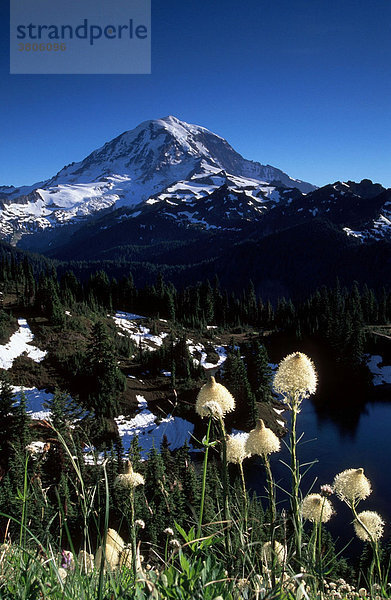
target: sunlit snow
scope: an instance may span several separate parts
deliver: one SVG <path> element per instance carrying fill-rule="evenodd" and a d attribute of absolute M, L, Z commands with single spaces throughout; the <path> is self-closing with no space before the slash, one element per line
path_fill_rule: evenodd
<path fill-rule="evenodd" d="M 179 448 L 189 441 L 195 425 L 179 417 L 169 414 L 166 418 L 158 419 L 148 408 L 147 402 L 143 396 L 138 395 L 138 413 L 131 420 L 121 415 L 115 419 L 125 450 L 129 448 L 131 442 L 135 436 L 138 436 L 138 440 L 142 450 L 141 454 L 143 458 L 147 458 L 148 452 L 155 447 L 158 451 L 165 435 L 172 451 Z"/>
<path fill-rule="evenodd" d="M 139 319 L 144 319 L 145 317 L 131 313 L 121 312 L 117 312 L 113 318 L 117 326 L 123 331 L 135 342 L 139 345 L 150 350 L 156 350 L 156 348 L 162 345 L 164 339 L 168 334 L 163 332 L 157 335 L 150 334 L 150 329 L 141 325 L 136 322 Z"/>
<path fill-rule="evenodd" d="M 54 395 L 44 390 L 40 390 L 36 387 L 28 388 L 21 386 L 14 386 L 12 387 L 16 403 L 19 403 L 22 393 L 24 393 L 26 400 L 26 409 L 32 419 L 41 420 L 48 420 L 50 417 L 50 411 L 44 407 L 44 404 L 50 400 L 52 400 Z"/>
<path fill-rule="evenodd" d="M 15 359 L 25 353 L 35 362 L 41 362 L 46 356 L 47 352 L 41 350 L 32 344 L 34 337 L 28 324 L 27 323 L 26 319 L 20 318 L 18 320 L 19 328 L 11 337 L 8 343 L 4 345 L 0 345 L 0 368 L 7 370 L 11 368 Z"/>
<path fill-rule="evenodd" d="M 187 343 L 190 354 L 193 355 L 197 352 L 201 355 L 201 359 L 193 358 L 195 364 L 199 364 L 206 369 L 218 368 L 224 363 L 227 358 L 227 353 L 226 349 L 222 346 L 215 346 L 214 350 L 219 357 L 217 363 L 211 363 L 207 361 L 207 353 L 203 344 L 194 344 L 193 340 L 188 339 Z"/>
<path fill-rule="evenodd" d="M 68 222 L 79 222 L 94 213 L 103 209 L 135 206 L 143 201 L 149 204 L 171 198 L 182 200 L 199 199 L 215 190 L 226 182 L 233 190 L 248 191 L 255 197 L 267 195 L 268 199 L 279 201 L 278 191 L 266 182 L 279 180 L 283 185 L 307 190 L 313 187 L 290 177 L 278 169 L 242 158 L 227 143 L 224 139 L 202 127 L 186 123 L 171 116 L 162 119 L 144 122 L 134 129 L 124 133 L 100 147 L 80 162 L 68 164 L 52 178 L 29 186 L 4 188 L 7 193 L 7 201 L 0 210 L 0 231 L 5 235 L 11 235 L 15 230 L 33 232 L 62 225 Z"/>

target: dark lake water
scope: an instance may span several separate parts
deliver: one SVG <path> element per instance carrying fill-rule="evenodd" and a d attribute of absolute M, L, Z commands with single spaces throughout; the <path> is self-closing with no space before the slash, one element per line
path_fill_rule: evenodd
<path fill-rule="evenodd" d="M 385 536 L 390 536 L 391 529 L 391 402 L 369 402 L 357 412 L 347 413 L 347 409 L 334 408 L 332 416 L 319 412 L 312 400 L 304 400 L 298 419 L 298 435 L 305 433 L 297 450 L 301 464 L 317 459 L 318 461 L 303 478 L 302 491 L 306 494 L 316 478 L 312 492 L 319 492 L 319 486 L 326 483 L 332 483 L 334 475 L 346 469 L 363 467 L 366 475 L 370 479 L 373 490 L 371 495 L 359 504 L 359 510 L 374 510 L 380 513 L 387 524 Z M 354 536 L 351 514 L 347 506 L 334 496 L 330 498 L 337 513 L 327 525 L 334 538 L 338 538 L 340 547 Z M 247 485 L 262 496 L 264 492 L 265 481 L 261 460 L 256 458 L 247 465 Z M 271 465 L 276 480 L 283 487 L 289 485 L 289 471 L 279 460 L 289 461 L 289 454 L 284 444 L 282 452 L 271 456 Z M 350 549 L 345 552 L 355 555 L 363 545 L 355 539 Z M 285 494 L 280 493 L 281 506 L 288 506 Z M 288 419 L 289 413 L 283 415 Z M 285 440 L 288 444 L 288 435 Z"/>

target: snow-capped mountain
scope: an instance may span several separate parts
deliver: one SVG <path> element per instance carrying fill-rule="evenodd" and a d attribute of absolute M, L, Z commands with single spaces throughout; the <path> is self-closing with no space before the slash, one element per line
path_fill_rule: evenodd
<path fill-rule="evenodd" d="M 162 119 L 143 122 L 137 127 L 120 135 L 78 163 L 71 163 L 49 180 L 27 187 L 16 188 L 9 186 L 0 186 L 0 233 L 3 238 L 14 241 L 23 235 L 67 224 L 74 224 L 99 211 L 110 208 L 141 206 L 161 202 L 198 200 L 210 195 L 224 184 L 234 193 L 245 194 L 248 198 L 249 207 L 253 203 L 255 214 L 265 202 L 278 202 L 281 188 L 295 188 L 306 194 L 316 188 L 310 184 L 290 177 L 277 168 L 245 159 L 239 154 L 221 137 L 202 127 L 185 123 L 174 117 L 170 116 Z"/>
<path fill-rule="evenodd" d="M 200 126 L 188 124 L 170 116 L 162 119 L 143 122 L 137 127 L 120 135 L 78 163 L 71 163 L 49 180 L 29 187 L 17 188 L 10 186 L 0 187 L 0 236 L 23 247 L 44 252 L 65 245 L 70 241 L 67 256 L 74 250 L 75 239 L 69 237 L 79 228 L 78 241 L 94 236 L 102 241 L 98 245 L 95 240 L 91 247 L 110 250 L 118 245 L 142 244 L 185 239 L 189 232 L 230 235 L 238 239 L 253 230 L 258 239 L 319 219 L 332 223 L 345 236 L 363 243 L 380 240 L 391 240 L 391 191 L 368 180 L 360 182 L 336 182 L 318 189 L 310 184 L 290 177 L 277 168 L 244 159 L 221 137 Z"/>

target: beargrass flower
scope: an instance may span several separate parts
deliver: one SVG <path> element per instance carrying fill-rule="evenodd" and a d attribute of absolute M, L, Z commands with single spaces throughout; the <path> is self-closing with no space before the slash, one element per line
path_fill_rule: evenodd
<path fill-rule="evenodd" d="M 143 476 L 141 474 L 134 471 L 132 465 L 128 460 L 125 473 L 117 476 L 114 483 L 115 487 L 119 489 L 129 490 L 134 488 L 140 485 L 144 485 L 145 481 Z"/>
<path fill-rule="evenodd" d="M 233 411 L 235 407 L 235 401 L 233 397 L 226 387 L 216 382 L 214 377 L 212 376 L 207 383 L 203 385 L 198 394 L 195 408 L 197 413 L 202 417 L 209 416 L 212 409 L 209 405 L 213 402 L 218 404 L 220 408 L 223 416 L 227 413 Z M 209 404 L 208 411 L 206 415 L 203 407 L 207 404 Z M 216 419 L 221 415 L 216 413 Z M 215 406 L 215 410 L 219 411 Z"/>
<path fill-rule="evenodd" d="M 88 574 L 92 572 L 94 567 L 94 558 L 93 554 L 91 554 L 83 550 L 80 550 L 77 561 L 80 568 L 84 573 Z"/>
<path fill-rule="evenodd" d="M 105 556 L 105 564 L 112 570 L 116 569 L 119 562 L 120 552 L 118 548 L 113 546 L 106 542 L 105 551 L 103 555 L 103 550 L 102 545 L 98 547 L 95 557 L 95 565 L 97 569 L 99 569 L 103 559 L 103 556 Z"/>
<path fill-rule="evenodd" d="M 228 463 L 241 464 L 243 460 L 249 456 L 249 454 L 246 450 L 245 441 L 241 437 L 237 436 L 226 436 L 226 458 Z"/>
<path fill-rule="evenodd" d="M 122 551 L 125 546 L 125 543 L 121 536 L 120 536 L 116 530 L 110 528 L 107 530 L 106 543 L 112 546 L 113 547 L 118 549 L 118 551 Z"/>
<path fill-rule="evenodd" d="M 119 566 L 120 568 L 125 567 L 132 569 L 132 551 L 131 547 L 127 545 L 125 547 L 120 554 L 119 561 Z"/>
<path fill-rule="evenodd" d="M 58 569 L 58 573 L 60 577 L 63 582 L 66 580 L 68 573 L 68 571 L 63 567 L 59 567 Z"/>
<path fill-rule="evenodd" d="M 283 395 L 285 402 L 289 404 L 292 403 L 298 406 L 304 398 L 308 397 L 316 391 L 317 379 L 316 371 L 313 363 L 308 356 L 300 352 L 295 352 L 285 357 L 280 363 L 274 378 L 273 387 L 276 392 Z"/>
<path fill-rule="evenodd" d="M 199 410 L 199 414 L 202 418 L 207 417 L 211 417 L 215 419 L 219 419 L 223 418 L 223 411 L 220 404 L 215 401 L 210 401 L 202 405 Z"/>
<path fill-rule="evenodd" d="M 314 493 L 310 494 L 304 498 L 301 509 L 303 518 L 308 520 L 314 523 L 325 522 L 329 521 L 334 512 L 333 508 L 329 500 L 319 494 Z"/>
<path fill-rule="evenodd" d="M 174 532 L 172 528 L 168 527 L 164 530 L 165 535 L 173 536 L 174 534 Z"/>
<path fill-rule="evenodd" d="M 363 541 L 377 541 L 383 534 L 384 526 L 384 522 L 380 515 L 374 511 L 364 511 L 358 514 L 354 522 L 354 527 L 356 535 Z"/>
<path fill-rule="evenodd" d="M 261 556 L 264 564 L 269 565 L 273 564 L 273 558 L 278 563 L 282 565 L 286 558 L 286 547 L 278 541 L 271 542 L 269 541 L 264 543 L 261 550 Z"/>
<path fill-rule="evenodd" d="M 248 454 L 255 455 L 259 455 L 263 456 L 280 451 L 280 441 L 273 431 L 265 426 L 263 419 L 258 419 L 255 429 L 251 430 L 249 434 L 245 445 L 245 449 Z"/>
<path fill-rule="evenodd" d="M 138 518 L 135 522 L 135 526 L 136 524 L 140 529 L 144 529 L 145 527 L 145 522 L 143 520 L 139 519 Z"/>
<path fill-rule="evenodd" d="M 361 468 L 356 469 L 348 469 L 336 475 L 334 479 L 333 486 L 334 491 L 340 499 L 350 504 L 353 504 L 368 497 L 372 491 L 370 482 L 364 474 L 364 470 Z"/>
<path fill-rule="evenodd" d="M 32 442 L 25 447 L 25 449 L 33 460 L 36 460 L 43 454 L 45 446 L 45 443 L 40 441 L 34 441 L 36 442 Z"/>
<path fill-rule="evenodd" d="M 333 488 L 332 486 L 328 484 L 323 484 L 325 485 L 320 486 L 320 495 L 324 497 L 328 497 L 332 495 L 333 493 Z"/>

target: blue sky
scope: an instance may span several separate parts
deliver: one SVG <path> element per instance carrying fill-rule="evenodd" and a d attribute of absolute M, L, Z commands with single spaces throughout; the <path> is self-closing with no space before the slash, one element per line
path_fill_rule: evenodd
<path fill-rule="evenodd" d="M 391 187 L 391 2 L 387 0 L 358 1 L 344 0 L 250 0 L 239 2 L 230 0 L 165 2 L 152 0 L 152 75 L 9 75 L 9 17 L 7 1 L 1 2 L 0 69 L 1 84 L 0 105 L 0 185 L 30 184 L 52 176 L 66 164 L 83 158 L 94 149 L 144 120 L 172 114 L 188 122 L 202 125 L 223 136 L 245 157 L 279 167 L 292 176 L 320 185 L 339 180 L 369 178 Z"/>

